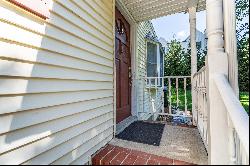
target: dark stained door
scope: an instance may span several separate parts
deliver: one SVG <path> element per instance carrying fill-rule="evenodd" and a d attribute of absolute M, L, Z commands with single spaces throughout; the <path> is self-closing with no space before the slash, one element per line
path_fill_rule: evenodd
<path fill-rule="evenodd" d="M 129 24 L 122 15 L 119 11 L 120 10 L 116 9 L 116 19 L 115 23 L 116 27 L 116 32 L 115 36 L 116 40 L 115 45 L 115 50 L 116 72 L 116 101 L 117 107 L 116 105 L 117 110 L 116 115 L 116 123 L 118 123 L 125 119 L 131 115 L 131 66 L 130 45 L 130 26 Z"/>

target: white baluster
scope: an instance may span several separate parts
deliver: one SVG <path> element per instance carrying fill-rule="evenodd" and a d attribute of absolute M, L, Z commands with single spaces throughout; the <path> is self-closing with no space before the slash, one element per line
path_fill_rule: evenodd
<path fill-rule="evenodd" d="M 187 84 L 187 78 L 184 78 L 184 86 L 185 100 L 185 115 L 187 115 L 187 88 L 186 90 Z"/>
<path fill-rule="evenodd" d="M 162 107 L 162 113 L 165 113 L 165 109 L 164 104 L 165 100 L 163 99 L 165 98 L 164 93 L 164 78 L 163 76 L 161 82 L 162 80 L 162 102 L 163 100 Z"/>
<path fill-rule="evenodd" d="M 178 82 L 178 78 L 176 78 L 176 88 L 177 102 L 177 107 L 179 107 L 179 91 Z"/>
<path fill-rule="evenodd" d="M 169 85 L 168 89 L 169 87 L 169 114 L 172 114 L 172 101 L 171 96 L 172 98 L 171 85 L 171 78 L 168 78 Z"/>

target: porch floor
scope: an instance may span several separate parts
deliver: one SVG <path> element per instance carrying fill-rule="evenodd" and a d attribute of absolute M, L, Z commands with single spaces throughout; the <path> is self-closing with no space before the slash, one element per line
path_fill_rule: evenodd
<path fill-rule="evenodd" d="M 177 126 L 167 125 L 166 123 L 160 144 L 160 146 L 155 146 L 123 140 L 115 138 L 109 143 L 112 145 L 139 151 L 154 155 L 170 158 L 179 161 L 183 161 L 199 165 L 207 165 L 208 163 L 208 158 L 206 150 L 199 133 L 197 128 L 192 128 Z"/>

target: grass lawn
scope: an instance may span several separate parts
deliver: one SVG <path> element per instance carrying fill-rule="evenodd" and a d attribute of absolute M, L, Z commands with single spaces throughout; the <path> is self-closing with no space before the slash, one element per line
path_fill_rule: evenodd
<path fill-rule="evenodd" d="M 241 103 L 245 109 L 248 114 L 249 114 L 249 92 L 241 92 L 240 95 L 240 99 Z M 185 98 L 184 91 L 183 89 L 179 89 L 179 107 L 181 110 L 185 110 Z M 191 90 L 187 90 L 187 98 L 188 110 L 191 111 L 192 109 L 192 97 Z M 177 105 L 177 97 L 176 92 L 173 88 L 172 93 L 172 105 L 175 106 Z M 168 96 L 168 93 L 167 94 Z"/>
<path fill-rule="evenodd" d="M 241 92 L 240 95 L 240 99 L 241 103 L 245 109 L 248 114 L 249 114 L 249 92 Z"/>
<path fill-rule="evenodd" d="M 185 108 L 185 94 L 183 89 L 179 89 L 179 106 L 180 110 L 183 110 L 184 112 Z M 192 111 L 192 97 L 191 90 L 187 90 L 187 101 L 188 111 Z M 172 102 L 172 106 L 177 106 L 177 99 L 176 90 L 172 89 L 172 96 L 171 98 Z M 167 94 L 168 96 L 168 93 Z"/>

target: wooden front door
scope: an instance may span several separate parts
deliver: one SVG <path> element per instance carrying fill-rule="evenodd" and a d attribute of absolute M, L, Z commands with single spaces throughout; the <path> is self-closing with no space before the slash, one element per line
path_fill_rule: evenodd
<path fill-rule="evenodd" d="M 130 45 L 130 26 L 118 9 L 116 9 L 116 18 L 115 22 L 116 30 L 115 36 L 116 40 L 115 45 L 115 49 L 116 71 L 116 106 L 117 110 L 116 115 L 116 122 L 118 123 L 122 121 L 131 115 L 131 66 Z"/>

